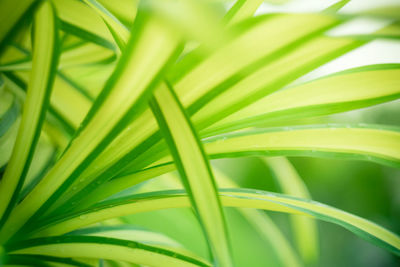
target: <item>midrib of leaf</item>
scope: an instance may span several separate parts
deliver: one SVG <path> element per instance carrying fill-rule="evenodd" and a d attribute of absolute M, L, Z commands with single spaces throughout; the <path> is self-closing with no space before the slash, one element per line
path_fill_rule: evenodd
<path fill-rule="evenodd" d="M 201 223 L 206 235 L 217 266 L 232 266 L 226 223 L 224 214 L 217 193 L 217 189 L 211 169 L 200 142 L 183 108 L 171 88 L 166 85 L 158 88 L 154 93 L 154 101 L 152 101 L 152 109 L 165 139 L 166 139 L 181 177 L 183 183 L 190 197 L 192 204 Z"/>
<path fill-rule="evenodd" d="M 240 188 L 242 189 L 220 189 L 220 197 L 224 206 L 230 207 L 253 208 L 283 212 L 292 214 L 307 215 L 342 226 L 368 241 L 378 246 L 386 249 L 397 255 L 400 255 L 400 238 L 395 234 L 369 221 L 355 215 L 346 212 L 317 202 L 279 194 L 257 190 Z M 114 200 L 102 203 L 91 209 L 68 216 L 64 216 L 58 219 L 54 218 L 52 222 L 48 221 L 46 227 L 43 223 L 43 228 L 36 233 L 35 236 L 59 235 L 90 224 L 110 218 L 118 217 L 130 214 L 155 210 L 186 207 L 191 205 L 189 198 L 182 190 L 172 190 L 166 191 L 152 192 Z"/>
<path fill-rule="evenodd" d="M 128 45 L 124 54 L 114 72 L 83 123 L 75 138 L 63 156 L 41 182 L 35 188 L 15 209 L 7 223 L 9 229 L 4 234 L 3 241 L 11 237 L 33 215 L 40 209 L 45 209 L 44 204 L 48 205 L 62 192 L 64 187 L 73 181 L 91 160 L 92 162 L 98 154 L 118 133 L 131 119 L 133 115 L 137 115 L 139 110 L 143 108 L 145 104 L 144 98 L 157 83 L 165 66 L 176 57 L 179 40 L 175 34 L 154 18 L 144 16 L 140 19 L 138 18 L 135 24 L 135 34 Z M 134 85 L 135 91 L 130 90 Z M 152 50 L 152 54 L 147 52 Z"/>
<path fill-rule="evenodd" d="M 39 138 L 45 115 L 48 106 L 58 60 L 57 41 L 57 24 L 53 9 L 49 2 L 44 2 L 37 11 L 35 15 L 34 37 L 33 66 L 27 96 L 25 100 L 22 118 L 15 145 L 10 159 L 0 185 L 0 213 L 1 221 L 0 225 L 2 226 L 16 203 L 17 197 L 29 168 L 36 145 Z"/>

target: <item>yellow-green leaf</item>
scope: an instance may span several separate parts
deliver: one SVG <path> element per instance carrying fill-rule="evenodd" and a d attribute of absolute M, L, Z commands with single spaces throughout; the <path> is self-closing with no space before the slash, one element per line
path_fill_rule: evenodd
<path fill-rule="evenodd" d="M 58 56 L 57 49 L 57 24 L 53 8 L 49 2 L 45 1 L 40 7 L 35 14 L 34 39 L 33 64 L 27 96 L 25 100 L 21 123 L 19 128 L 17 137 L 10 160 L 0 183 L 0 210 L 1 224 L 4 223 L 15 204 L 20 190 L 22 186 L 30 165 L 32 158 L 40 133 L 49 103 L 51 91 L 53 86 L 54 76 L 57 65 Z"/>
<path fill-rule="evenodd" d="M 164 137 L 167 141 L 175 163 L 178 169 L 183 183 L 190 197 L 193 206 L 198 216 L 206 235 L 217 266 L 232 266 L 227 230 L 224 215 L 217 192 L 217 188 L 214 179 L 208 160 L 205 155 L 201 144 L 182 106 L 172 90 L 165 85 L 160 87 L 155 91 L 152 108 Z"/>

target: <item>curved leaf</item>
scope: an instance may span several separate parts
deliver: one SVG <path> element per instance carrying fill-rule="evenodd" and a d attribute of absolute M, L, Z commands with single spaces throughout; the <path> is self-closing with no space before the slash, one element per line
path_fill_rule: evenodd
<path fill-rule="evenodd" d="M 270 167 L 273 172 L 276 179 L 284 194 L 305 199 L 311 199 L 310 194 L 305 184 L 290 161 L 282 157 L 272 157 L 263 159 L 266 164 Z M 309 264 L 316 263 L 318 260 L 319 247 L 317 226 L 315 221 L 312 219 L 294 215 L 290 217 L 291 221 L 291 227 L 293 231 L 297 247 L 304 261 Z"/>
<path fill-rule="evenodd" d="M 61 21 L 61 28 L 66 32 L 77 36 L 81 38 L 105 47 L 114 50 L 116 46 L 112 36 L 102 18 L 93 10 L 82 2 L 74 0 L 51 0 L 54 4 Z"/>
<path fill-rule="evenodd" d="M 303 266 L 298 256 L 290 243 L 280 229 L 268 215 L 264 212 L 257 210 L 248 209 L 244 208 L 238 208 L 238 212 L 243 216 L 252 227 L 260 236 L 262 238 L 270 243 L 272 248 L 275 252 L 284 266 L 289 267 Z M 229 178 L 221 172 L 214 169 L 217 178 L 218 184 L 220 188 L 239 188 L 239 186 L 235 184 L 233 180 Z"/>
<path fill-rule="evenodd" d="M 400 132 L 397 128 L 393 129 L 387 127 L 368 125 L 318 125 L 263 129 L 223 135 L 203 140 L 206 153 L 213 159 L 220 158 L 249 156 L 253 155 L 280 156 L 300 156 L 323 157 L 356 159 L 369 160 L 396 167 L 400 166 Z M 167 156 L 155 162 L 146 168 L 119 176 L 98 188 L 85 199 L 86 203 L 82 203 L 83 207 L 87 207 L 109 196 L 138 183 L 174 170 L 171 157 Z"/>
<path fill-rule="evenodd" d="M 358 159 L 364 159 L 371 160 L 395 166 L 400 166 L 400 131 L 394 131 L 377 126 L 376 128 L 372 128 L 365 124 L 364 128 L 360 126 L 356 127 L 335 125 L 315 125 L 313 126 L 304 126 L 264 129 L 244 132 L 216 137 L 208 140 L 205 146 L 207 153 L 214 158 L 249 155 L 284 155 L 323 156 L 335 157 L 336 156 Z"/>
<path fill-rule="evenodd" d="M 114 260 L 120 260 L 150 266 L 157 266 L 161 263 L 167 266 L 210 266 L 206 263 L 168 250 L 155 247 L 132 241 L 112 238 L 93 236 L 66 236 L 60 237 L 43 238 L 27 240 L 23 242 L 7 246 L 6 248 L 11 254 L 18 253 L 34 255 L 56 256 L 79 258 L 79 257 L 100 259 L 99 258 Z"/>
<path fill-rule="evenodd" d="M 236 63 L 231 65 L 233 69 L 227 69 L 225 74 L 221 77 L 228 80 L 226 83 L 222 82 L 223 88 L 229 86 L 233 75 L 235 79 L 242 77 L 241 71 L 246 65 L 254 61 L 250 69 L 258 68 L 266 64 L 270 60 L 269 56 L 278 56 L 281 54 L 275 52 L 282 50 L 288 46 L 297 44 L 307 40 L 328 27 L 333 26 L 337 21 L 331 17 L 321 16 L 313 16 L 307 19 L 305 15 L 286 15 L 279 16 L 273 20 L 266 15 L 251 21 L 246 24 L 246 31 L 239 36 L 232 45 L 233 54 L 241 54 L 243 57 L 235 59 Z M 132 122 L 129 128 L 128 126 L 99 157 L 97 163 L 107 167 L 107 171 L 96 169 L 94 165 L 88 168 L 83 178 L 101 176 L 103 180 L 119 172 L 137 157 L 160 140 L 160 136 L 157 132 L 157 126 L 152 117 L 150 112 L 146 111 L 136 120 Z M 264 48 L 270 40 L 267 36 L 268 31 L 273 35 L 280 35 L 282 32 L 276 31 L 275 24 L 282 22 L 289 28 L 298 22 L 298 19 L 304 20 L 303 23 L 307 24 L 311 21 L 315 22 L 315 28 L 302 30 L 295 35 L 285 38 L 277 40 L 273 48 L 267 51 Z M 218 64 L 222 64 L 226 67 L 226 60 L 233 58 L 227 55 L 225 49 L 209 57 L 202 63 L 204 68 L 215 68 Z M 209 76 L 199 70 L 189 72 L 183 77 L 174 82 L 174 88 L 184 80 L 202 84 L 204 79 L 211 81 Z M 214 89 L 218 91 L 222 90 L 220 87 L 214 88 L 205 85 L 202 90 L 198 91 L 199 97 Z M 187 83 L 185 92 L 180 92 L 179 96 L 185 106 L 185 96 L 190 87 Z M 257 42 L 257 49 L 252 50 L 245 44 Z M 248 58 L 248 52 L 254 53 L 252 59 Z M 262 40 L 257 39 L 260 33 L 264 36 Z"/>
<path fill-rule="evenodd" d="M 297 86 L 276 92 L 261 99 L 233 114 L 221 120 L 207 130 L 207 134 L 235 130 L 248 127 L 260 125 L 266 125 L 272 122 L 324 115 L 365 107 L 400 98 L 400 81 L 398 77 L 400 74 L 400 65 L 396 64 L 382 64 L 353 69 Z"/>
<path fill-rule="evenodd" d="M 173 89 L 165 85 L 158 88 L 154 93 L 154 101 L 152 101 L 152 108 L 161 130 L 168 144 L 183 183 L 190 197 L 192 204 L 203 227 L 216 261 L 217 266 L 232 266 L 231 258 L 229 248 L 227 229 L 224 215 L 217 192 L 217 187 L 208 161 L 198 138 L 182 106 L 178 99 L 174 94 Z"/>
<path fill-rule="evenodd" d="M 36 145 L 38 141 L 49 102 L 54 79 L 54 75 L 57 65 L 58 56 L 57 45 L 57 30 L 55 16 L 52 6 L 49 2 L 44 2 L 39 8 L 35 15 L 34 38 L 33 67 L 31 74 L 30 82 L 25 103 L 20 126 L 14 148 L 3 177 L 0 184 L 0 214 L 1 218 L 0 226 L 4 223 L 15 204 L 20 190 L 22 186 L 30 165 Z"/>
<path fill-rule="evenodd" d="M 84 0 L 87 4 L 95 10 L 103 19 L 110 31 L 114 39 L 120 48 L 121 49 L 125 46 L 129 38 L 129 34 L 130 34 L 127 28 L 121 23 L 120 23 L 118 19 L 98 2 L 95 0 Z"/>
<path fill-rule="evenodd" d="M 224 18 L 229 24 L 234 24 L 252 16 L 263 2 L 265 0 L 239 0 L 235 2 L 235 3 L 226 14 Z"/>
<path fill-rule="evenodd" d="M 355 215 L 346 212 L 314 201 L 301 199 L 289 196 L 257 190 L 249 189 L 220 189 L 220 197 L 224 206 L 246 208 L 254 208 L 310 216 L 342 226 L 368 241 L 376 245 L 386 249 L 397 255 L 400 255 L 400 238 L 395 234 L 369 221 Z M 189 197 L 181 190 L 164 191 L 153 192 L 126 198 L 109 201 L 89 210 L 61 218 L 59 221 L 55 220 L 34 235 L 39 236 L 56 235 L 65 233 L 93 223 L 111 218 L 147 211 L 174 208 L 186 207 L 190 205 Z"/>
<path fill-rule="evenodd" d="M 0 49 L 4 45 L 3 42 L 12 29 L 29 9 L 35 1 L 33 0 L 23 0 L 19 1 L 18 5 L 15 5 L 15 1 L 11 0 L 4 0 L 0 2 L 0 25 L 3 25 L 0 29 Z"/>
<path fill-rule="evenodd" d="M 286 50 L 275 60 L 250 73 L 244 78 L 221 93 L 203 104 L 203 105 L 193 116 L 194 122 L 198 129 L 208 132 L 204 128 L 208 127 L 214 123 L 224 119 L 233 113 L 238 112 L 250 105 L 257 102 L 292 82 L 313 69 L 361 45 L 363 43 L 347 38 L 334 38 L 322 36 L 317 36 L 301 45 Z"/>
<path fill-rule="evenodd" d="M 34 189 L 14 210 L 5 226 L 12 228 L 3 231 L 4 236 L 2 240 L 7 240 L 36 213 L 39 209 L 44 210 L 55 201 L 64 189 L 69 186 L 84 169 L 86 165 L 93 161 L 101 150 L 110 143 L 113 139 L 132 119 L 146 104 L 145 99 L 160 79 L 164 69 L 177 56 L 179 37 L 169 28 L 163 25 L 160 21 L 143 14 L 142 18 L 136 20 L 134 27 L 135 33 L 128 44 L 124 54 L 108 82 L 87 116 L 76 136 L 59 161 Z M 131 90 L 134 86 L 136 90 Z"/>

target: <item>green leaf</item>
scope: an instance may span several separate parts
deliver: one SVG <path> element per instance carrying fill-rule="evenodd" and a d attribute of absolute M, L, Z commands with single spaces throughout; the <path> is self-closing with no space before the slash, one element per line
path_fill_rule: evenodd
<path fill-rule="evenodd" d="M 305 199 L 311 199 L 310 194 L 305 184 L 292 164 L 286 158 L 280 157 L 272 157 L 263 159 L 272 170 L 276 179 L 284 194 Z M 316 222 L 312 219 L 300 216 L 292 215 L 291 218 L 291 225 L 294 233 L 296 244 L 304 261 L 309 264 L 315 264 L 318 260 L 319 249 L 318 234 Z"/>
<path fill-rule="evenodd" d="M 79 66 L 84 65 L 88 65 L 103 64 L 112 62 L 116 57 L 114 52 L 110 50 L 96 44 L 87 42 L 88 43 L 82 43 L 72 48 L 65 50 L 63 50 L 59 60 L 59 69 L 65 69 Z M 18 59 L 0 65 L 0 71 L 8 71 L 29 70 L 32 66 L 30 53 L 26 55 L 19 50 L 18 50 L 20 55 L 24 55 L 28 56 L 23 59 L 24 60 Z"/>
<path fill-rule="evenodd" d="M 293 15 L 281 14 L 274 16 L 262 16 L 255 18 L 247 24 L 243 26 L 247 31 L 235 38 L 228 44 L 218 51 L 218 53 L 214 53 L 201 63 L 196 65 L 190 72 L 176 81 L 172 81 L 175 89 L 185 107 L 192 105 L 198 99 L 202 97 L 227 80 L 235 78 L 241 78 L 241 72 L 246 75 L 250 70 L 264 65 L 281 51 L 293 44 L 322 31 L 336 24 L 337 20 L 334 17 L 311 14 L 297 14 Z M 248 66 L 252 64 L 251 68 Z"/>
<path fill-rule="evenodd" d="M 142 136 L 143 130 L 148 133 L 152 132 L 144 125 L 150 122 L 154 122 L 148 126 L 156 130 L 157 126 L 150 112 L 144 112 L 137 120 L 130 124 L 112 143 L 109 147 L 112 152 L 116 148 L 126 148 L 125 153 L 127 153 L 127 149 L 132 148 L 129 153 L 124 155 L 121 151 L 116 151 L 118 155 L 109 154 L 110 150 L 100 154 L 97 160 L 92 165 L 88 167 L 79 179 L 73 184 L 69 188 L 55 205 L 53 205 L 53 210 L 59 207 L 59 205 L 64 204 L 63 208 L 69 209 L 71 206 L 69 202 L 77 204 L 76 206 L 84 205 L 80 201 L 99 185 L 112 178 L 112 176 L 124 166 L 127 159 L 131 162 L 132 155 L 141 154 L 136 150 L 143 151 L 153 144 L 153 140 L 157 141 L 161 138 L 158 132 L 148 140 L 141 146 L 134 148 L 133 144 L 139 144 L 145 136 Z M 156 3 L 147 2 L 145 8 L 154 9 L 155 15 L 161 18 L 162 22 L 170 25 L 176 31 L 185 36 L 189 28 L 193 35 L 205 43 L 213 43 L 209 40 L 217 33 L 205 34 L 204 31 L 211 22 L 217 23 L 215 17 L 209 14 L 212 10 L 204 2 L 188 1 L 179 2 L 174 4 L 172 0 L 159 7 Z M 124 39 L 123 34 L 115 24 L 109 24 L 111 30 L 116 34 L 115 38 L 120 40 Z M 121 25 L 115 17 L 109 17 L 108 20 L 114 20 Z M 169 5 L 173 5 L 175 9 L 172 13 Z M 109 13 L 105 11 L 102 16 L 109 16 Z M 97 168 L 99 164 L 105 167 L 101 169 Z M 220 32 L 218 26 L 214 31 Z M 123 50 L 124 45 L 122 42 L 121 46 Z M 139 139 L 137 134 L 142 135 Z M 121 155 L 125 157 L 120 159 Z M 111 165 L 111 168 L 105 168 Z M 75 191 L 70 189 L 76 188 Z M 96 183 L 92 182 L 96 179 Z"/>
<path fill-rule="evenodd" d="M 384 64 L 358 68 L 333 75 L 280 91 L 265 97 L 221 120 L 207 130 L 206 134 L 214 134 L 226 131 L 230 131 L 260 125 L 267 125 L 274 122 L 286 120 L 288 121 L 300 118 L 312 117 L 331 114 L 366 107 L 400 98 L 400 80 L 397 78 L 400 74 L 400 69 L 398 64 Z"/>
<path fill-rule="evenodd" d="M 373 127 L 368 125 L 345 125 L 347 126 L 333 124 L 328 125 L 298 126 L 294 127 L 274 128 L 240 132 L 236 134 L 229 134 L 211 138 L 206 141 L 205 148 L 211 158 L 232 157 L 251 155 L 282 155 L 289 156 L 296 155 L 320 157 L 337 157 L 355 159 L 363 159 L 370 160 L 394 166 L 400 166 L 400 132 L 398 129 L 392 130 L 379 126 Z"/>
<path fill-rule="evenodd" d="M 116 0 L 111 3 L 110 1 L 106 0 L 98 0 L 99 4 L 100 3 L 108 10 L 113 14 L 125 25 L 131 26 L 136 16 L 137 10 L 138 0 Z"/>
<path fill-rule="evenodd" d="M 391 19 L 398 20 L 400 19 L 400 5 L 396 4 L 387 4 L 389 5 L 382 6 L 378 6 L 378 7 L 365 10 L 364 10 L 358 13 L 361 15 L 370 16 L 381 18 Z"/>
<path fill-rule="evenodd" d="M 19 104 L 18 103 L 16 99 L 8 90 L 3 90 L 5 91 L 0 92 L 0 97 L 1 95 L 0 102 L 0 137 L 2 137 L 9 129 L 14 123 L 18 117 L 20 110 Z"/>
<path fill-rule="evenodd" d="M 7 246 L 6 249 L 12 252 L 10 254 L 19 253 L 33 255 L 57 256 L 79 258 L 79 257 L 100 259 L 99 258 L 114 260 L 120 260 L 144 265 L 155 266 L 161 263 L 161 262 L 167 266 L 210 266 L 209 264 L 187 256 L 164 249 L 159 248 L 132 241 L 112 238 L 93 236 L 66 236 L 62 237 L 55 237 L 26 240 L 22 243 Z"/>
<path fill-rule="evenodd" d="M 127 240 L 129 240 L 165 249 L 196 259 L 200 261 L 205 261 L 198 256 L 184 248 L 181 244 L 166 235 L 139 227 L 134 226 L 129 224 L 124 224 L 124 220 L 120 220 L 116 225 L 108 225 L 91 227 L 78 230 L 70 233 L 69 235 L 82 235 L 97 236 Z"/>
<path fill-rule="evenodd" d="M 10 159 L 17 135 L 20 122 L 20 115 L 16 120 L 10 127 L 6 133 L 1 137 L 0 138 L 0 167 L 2 170 L 6 167 L 5 166 L 9 160 Z"/>
<path fill-rule="evenodd" d="M 123 55 L 101 94 L 96 101 L 77 133 L 75 138 L 57 163 L 28 196 L 15 208 L 2 233 L 2 241 L 7 240 L 37 212 L 45 210 L 78 176 L 84 169 L 114 138 L 144 107 L 146 103 L 146 99 L 161 77 L 165 68 L 171 61 L 176 59 L 178 49 L 179 38 L 172 29 L 165 26 L 155 18 L 142 14 L 141 18 L 136 20 L 133 30 L 135 33 L 128 44 Z M 12 230 L 5 230 L 13 224 Z"/>
<path fill-rule="evenodd" d="M 351 1 L 349 0 L 341 0 L 339 1 L 325 9 L 324 11 L 328 13 L 335 13 L 337 12 L 342 8 L 348 3 Z"/>
<path fill-rule="evenodd" d="M 91 101 L 73 86 L 60 76 L 56 76 L 50 101 L 49 113 L 55 118 L 66 132 L 70 134 L 73 134 L 75 130 L 80 124 L 91 105 Z M 29 72 L 19 72 L 15 73 L 8 72 L 4 72 L 5 81 L 9 87 L 15 88 L 15 94 L 18 94 L 24 100 L 27 89 L 27 85 L 29 80 Z M 82 109 L 76 109 L 72 108 L 78 103 Z"/>
<path fill-rule="evenodd" d="M 15 5 L 15 1 L 11 0 L 4 0 L 0 2 L 0 25 L 2 25 L 0 29 L 0 48 L 4 45 L 3 43 L 7 37 L 7 35 L 11 33 L 12 30 L 23 16 L 29 9 L 35 1 L 33 0 L 24 0 L 18 1 L 18 5 Z"/>
<path fill-rule="evenodd" d="M 152 108 L 164 137 L 169 145 L 169 147 L 182 180 L 189 195 L 193 206 L 202 225 L 209 242 L 210 247 L 216 262 L 216 266 L 232 266 L 227 230 L 224 215 L 217 192 L 217 189 L 212 172 L 207 159 L 200 142 L 181 104 L 175 95 L 172 88 L 165 85 L 158 88 L 154 93 L 154 100 L 152 103 Z"/>
<path fill-rule="evenodd" d="M 368 125 L 342 125 L 331 124 L 329 125 L 317 125 L 262 129 L 249 131 L 233 134 L 228 134 L 205 139 L 204 144 L 207 154 L 212 158 L 242 157 L 252 155 L 283 156 L 303 156 L 360 159 L 373 161 L 392 166 L 400 166 L 399 141 L 399 130 L 388 127 Z M 84 200 L 88 203 L 82 203 L 83 207 L 87 207 L 94 203 L 133 185 L 146 180 L 174 170 L 170 156 L 166 156 L 141 170 L 136 170 L 117 177 L 97 189 Z"/>
<path fill-rule="evenodd" d="M 242 78 L 241 69 L 254 60 L 255 62 L 250 69 L 253 70 L 266 64 L 273 57 L 281 55 L 275 50 L 279 50 L 282 54 L 288 46 L 292 48 L 314 36 L 323 30 L 334 25 L 337 21 L 331 17 L 323 16 L 313 16 L 310 18 L 304 15 L 278 15 L 275 19 L 265 16 L 249 21 L 245 26 L 246 31 L 242 30 L 242 34 L 238 36 L 230 47 L 232 54 L 243 55 L 237 58 L 233 58 L 223 49 L 218 52 L 213 54 L 202 63 L 201 69 L 205 68 L 209 71 L 208 69 L 216 68 L 218 64 L 223 64 L 223 67 L 217 68 L 218 72 L 228 67 L 224 75 L 220 76 L 228 81 L 222 83 L 223 86 L 215 88 L 205 86 L 199 93 L 197 97 L 201 97 L 208 92 L 214 90 L 219 91 L 229 88 L 232 76 Z M 150 112 L 145 111 L 138 119 L 132 122 L 130 126 L 123 131 L 108 149 L 103 152 L 96 161 L 96 164 L 104 166 L 103 170 L 96 169 L 95 166 L 89 166 L 83 178 L 85 181 L 87 177 L 103 176 L 97 180 L 101 183 L 112 175 L 114 175 L 132 161 L 132 159 L 137 157 L 148 148 L 157 142 L 155 135 L 157 135 L 157 126 L 152 117 Z M 174 88 L 184 80 L 189 81 L 193 81 L 196 85 L 203 84 L 205 81 L 216 82 L 209 78 L 215 74 L 205 76 L 206 74 L 196 66 L 195 70 L 187 72 L 184 77 L 180 77 L 174 84 Z M 315 23 L 315 27 L 303 29 L 295 34 L 284 38 L 279 37 L 282 32 L 276 30 L 274 25 L 282 23 L 286 25 L 288 31 L 295 25 L 297 25 L 299 20 L 309 24 L 311 20 Z M 270 32 L 272 37 L 276 35 L 276 42 L 270 51 L 264 49 L 270 41 L 266 34 Z M 179 93 L 179 96 L 184 102 L 187 91 Z M 250 50 L 246 43 L 253 43 L 258 47 Z M 236 60 L 230 65 L 225 64 L 227 60 Z M 194 88 L 190 85 L 186 83 L 187 88 Z M 258 39 L 259 35 L 263 36 L 262 40 Z M 249 53 L 253 53 L 251 58 Z"/>
<path fill-rule="evenodd" d="M 126 44 L 129 38 L 130 33 L 128 29 L 111 13 L 98 2 L 95 0 L 84 0 L 87 4 L 95 10 L 103 19 L 110 31 L 113 37 L 121 50 Z"/>
<path fill-rule="evenodd" d="M 28 90 L 21 121 L 15 145 L 0 185 L 0 214 L 2 218 L 0 225 L 4 223 L 15 204 L 20 190 L 22 186 L 30 165 L 35 148 L 39 138 L 41 129 L 49 103 L 51 91 L 53 86 L 54 76 L 57 66 L 58 55 L 57 46 L 57 24 L 52 6 L 49 2 L 44 2 L 37 11 L 35 15 L 34 36 L 33 66 Z"/>
<path fill-rule="evenodd" d="M 241 80 L 231 86 L 223 92 L 205 102 L 202 106 L 193 116 L 194 122 L 198 129 L 202 130 L 207 127 L 244 108 L 276 91 L 315 68 L 361 45 L 362 42 L 346 38 L 336 38 L 316 36 L 303 44 L 286 49 L 283 52 L 277 59 L 272 61 L 256 70 L 254 70 Z"/>
<path fill-rule="evenodd" d="M 226 14 L 224 18 L 228 23 L 232 24 L 237 23 L 246 19 L 252 16 L 263 2 L 265 0 L 239 0 L 235 2 L 235 3 Z"/>
<path fill-rule="evenodd" d="M 45 130 L 44 126 L 35 151 L 32 160 L 31 165 L 27 174 L 25 180 L 18 197 L 18 202 L 24 198 L 36 185 L 53 164 L 58 154 L 58 152 L 54 146 L 51 139 Z"/>
<path fill-rule="evenodd" d="M 98 185 L 90 194 L 86 195 L 82 202 L 81 202 L 78 209 L 84 209 L 91 206 L 96 203 L 107 198 L 108 197 L 123 190 L 138 184 L 142 182 L 169 172 L 175 170 L 175 164 L 166 164 L 164 165 L 158 165 L 153 168 L 149 168 L 136 172 L 122 175 L 118 176 L 111 180 L 105 183 Z"/>
<path fill-rule="evenodd" d="M 268 215 L 264 212 L 257 210 L 242 208 L 237 208 L 238 212 L 243 216 L 252 227 L 260 236 L 262 238 L 268 242 L 279 258 L 283 265 L 288 267 L 303 266 L 298 256 L 290 243 L 280 229 Z M 220 171 L 213 169 L 214 172 L 217 178 L 217 181 L 220 188 L 240 188 L 235 182 Z"/>
<path fill-rule="evenodd" d="M 51 0 L 54 4 L 61 22 L 61 28 L 66 32 L 77 36 L 81 38 L 113 50 L 116 48 L 113 38 L 101 17 L 92 9 L 81 1 L 71 0 Z"/>
<path fill-rule="evenodd" d="M 82 262 L 67 258 L 48 256 L 39 255 L 19 254 L 11 254 L 13 255 L 8 255 L 7 260 L 7 264 L 4 266 L 31 266 L 33 265 L 39 267 L 47 267 L 54 266 L 54 264 L 62 266 L 72 266 L 85 267 L 89 267 L 93 266 Z"/>
<path fill-rule="evenodd" d="M 279 194 L 257 190 L 240 188 L 242 189 L 220 189 L 220 196 L 223 205 L 229 207 L 254 208 L 282 212 L 286 213 L 311 216 L 317 219 L 333 223 L 341 226 L 349 230 L 360 237 L 397 255 L 400 255 L 400 238 L 395 234 L 365 219 L 338 209 L 317 202 Z M 111 200 L 86 211 L 56 219 L 49 224 L 43 227 L 41 231 L 37 232 L 34 236 L 40 236 L 57 235 L 69 232 L 78 228 L 111 218 L 142 212 L 165 209 L 186 207 L 190 206 L 190 198 L 181 190 L 164 191 L 152 192 L 120 199 Z"/>

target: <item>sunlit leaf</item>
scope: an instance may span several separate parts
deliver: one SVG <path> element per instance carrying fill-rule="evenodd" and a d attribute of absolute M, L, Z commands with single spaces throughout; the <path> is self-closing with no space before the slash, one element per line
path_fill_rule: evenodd
<path fill-rule="evenodd" d="M 192 204 L 203 226 L 210 243 L 211 250 L 213 251 L 217 266 L 231 266 L 231 256 L 229 251 L 229 247 L 227 229 L 223 212 L 217 192 L 217 189 L 212 172 L 199 139 L 196 134 L 180 102 L 174 94 L 173 89 L 165 85 L 156 90 L 154 94 L 154 100 L 152 104 L 152 108 L 162 132 L 168 143 L 176 165 L 186 189 L 191 199 Z"/>
<path fill-rule="evenodd" d="M 305 199 L 311 199 L 310 194 L 305 184 L 291 163 L 286 158 L 278 157 L 272 157 L 270 158 L 265 158 L 264 160 L 273 172 L 276 179 L 284 194 Z M 291 220 L 292 229 L 294 233 L 296 243 L 304 262 L 313 263 L 318 262 L 319 252 L 318 232 L 316 223 L 314 220 L 300 216 L 292 215 Z"/>
<path fill-rule="evenodd" d="M 121 260 L 144 265 L 155 266 L 161 262 L 169 266 L 210 266 L 206 263 L 171 251 L 132 241 L 111 238 L 92 236 L 64 236 L 66 237 L 45 238 L 28 240 L 21 244 L 18 243 L 8 247 L 11 253 L 17 253 L 33 255 L 60 256 L 67 257 L 100 258 L 114 260 Z"/>
<path fill-rule="evenodd" d="M 35 46 L 33 54 L 33 69 L 31 73 L 30 82 L 17 137 L 12 154 L 0 184 L 0 214 L 2 219 L 0 224 L 4 223 L 17 201 L 18 195 L 29 169 L 34 151 L 39 138 L 41 129 L 49 103 L 51 91 L 53 86 L 54 76 L 58 58 L 57 49 L 57 35 L 56 20 L 52 6 L 49 2 L 44 2 L 40 7 L 35 15 L 34 40 Z"/>
<path fill-rule="evenodd" d="M 357 216 L 323 204 L 313 201 L 257 190 L 240 188 L 242 189 L 220 189 L 220 197 L 224 206 L 247 208 L 255 208 L 301 215 L 306 215 L 342 226 L 368 241 L 374 244 L 387 249 L 396 255 L 400 255 L 400 238 L 393 233 L 369 221 Z M 88 225 L 106 219 L 141 212 L 163 209 L 185 207 L 190 205 L 189 197 L 181 190 L 165 191 L 153 192 L 123 199 L 117 199 L 83 212 L 59 219 L 59 221 L 55 220 L 35 236 L 45 236 L 65 233 L 86 225 Z"/>

